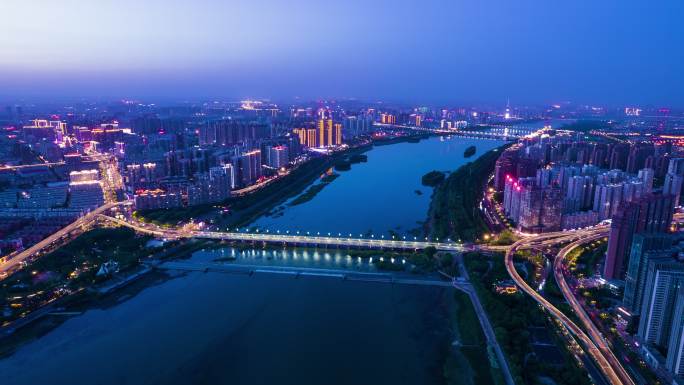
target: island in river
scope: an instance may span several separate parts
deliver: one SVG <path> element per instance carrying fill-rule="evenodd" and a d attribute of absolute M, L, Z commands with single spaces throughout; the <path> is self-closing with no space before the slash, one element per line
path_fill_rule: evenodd
<path fill-rule="evenodd" d="M 474 145 L 470 145 L 464 152 L 464 157 L 467 158 L 471 157 L 472 156 L 476 153 L 476 146 Z"/>

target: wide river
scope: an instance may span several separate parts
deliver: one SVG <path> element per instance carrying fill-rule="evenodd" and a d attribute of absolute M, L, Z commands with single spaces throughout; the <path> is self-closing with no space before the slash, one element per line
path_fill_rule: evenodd
<path fill-rule="evenodd" d="M 442 362 L 452 339 L 453 321 L 449 316 L 454 294 L 450 289 L 346 281 L 330 278 L 301 278 L 273 275 L 248 276 L 216 273 L 187 273 L 147 287 L 130 298 L 92 309 L 70 319 L 45 335 L 23 346 L 10 357 L 0 360 L 0 384 L 85 384 L 89 385 L 140 384 L 432 384 L 442 382 Z M 276 230 L 388 235 L 390 230 L 404 235 L 419 227 L 427 214 L 431 190 L 421 185 L 421 176 L 432 170 L 451 170 L 504 143 L 500 141 L 434 137 L 417 143 L 403 143 L 377 147 L 368 152 L 368 162 L 353 165 L 308 202 L 293 206 L 286 204 L 275 215 L 260 218 L 254 226 Z M 239 250 L 227 249 L 196 252 L 191 259 L 205 260 L 229 256 L 252 263 L 334 268 L 373 269 L 368 264 L 338 251 L 324 252 Z M 477 146 L 476 156 L 464 160 L 463 151 L 471 145 Z"/>

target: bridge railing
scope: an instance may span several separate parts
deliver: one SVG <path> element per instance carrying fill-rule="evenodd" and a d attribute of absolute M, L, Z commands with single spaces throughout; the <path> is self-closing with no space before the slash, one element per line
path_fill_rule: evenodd
<path fill-rule="evenodd" d="M 278 243 L 301 244 L 336 245 L 345 246 L 362 246 L 382 248 L 423 249 L 432 246 L 439 250 L 463 250 L 462 244 L 454 242 L 448 242 L 408 240 L 395 240 L 372 238 L 361 238 L 326 236 L 296 235 L 288 235 L 269 233 L 227 232 L 216 232 L 198 231 L 193 233 L 193 237 L 242 241 L 258 241 Z"/>

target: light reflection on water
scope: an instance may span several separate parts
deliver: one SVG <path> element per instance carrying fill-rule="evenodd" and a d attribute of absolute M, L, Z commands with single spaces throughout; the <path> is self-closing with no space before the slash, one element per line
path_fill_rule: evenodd
<path fill-rule="evenodd" d="M 249 249 L 244 250 L 233 247 L 226 247 L 214 249 L 205 249 L 194 252 L 190 259 L 199 262 L 210 262 L 231 264 L 298 267 L 335 269 L 348 269 L 358 271 L 378 271 L 373 264 L 372 253 L 364 252 L 364 257 L 358 256 L 352 256 L 353 252 L 342 249 L 263 249 L 259 250 Z M 405 258 L 392 258 L 394 262 L 406 263 Z M 377 251 L 377 255 L 382 255 L 383 251 Z"/>

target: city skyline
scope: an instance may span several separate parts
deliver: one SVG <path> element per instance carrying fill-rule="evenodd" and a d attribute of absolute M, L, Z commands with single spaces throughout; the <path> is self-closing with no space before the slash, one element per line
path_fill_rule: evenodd
<path fill-rule="evenodd" d="M 154 1 L 138 4 L 128 1 L 101 1 L 96 5 L 75 1 L 3 2 L 0 13 L 8 16 L 0 29 L 0 48 L 7 54 L 0 58 L 0 98 L 52 100 L 68 98 L 182 100 L 202 98 L 238 98 L 242 95 L 279 99 L 352 98 L 398 102 L 452 103 L 468 101 L 492 104 L 510 98 L 518 104 L 575 101 L 579 103 L 648 104 L 678 107 L 684 105 L 684 76 L 678 71 L 684 28 L 677 22 L 683 6 L 677 1 L 664 1 L 653 7 L 637 1 L 593 3 L 586 1 L 560 5 L 536 1 L 515 2 L 489 1 L 476 4 L 391 2 L 328 4 L 304 1 L 286 4 L 270 1 L 226 4 L 209 0 L 191 3 Z"/>
<path fill-rule="evenodd" d="M 682 2 L 495 0 L 467 1 L 351 0 L 342 2 L 255 0 L 6 0 L 0 2 L 0 260 L 0 371 L 3 385 L 64 384 L 249 384 L 584 385 L 684 384 L 684 95 Z"/>

